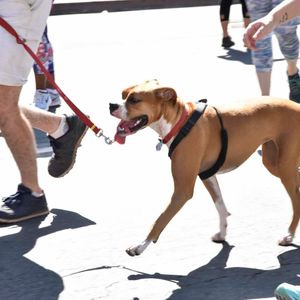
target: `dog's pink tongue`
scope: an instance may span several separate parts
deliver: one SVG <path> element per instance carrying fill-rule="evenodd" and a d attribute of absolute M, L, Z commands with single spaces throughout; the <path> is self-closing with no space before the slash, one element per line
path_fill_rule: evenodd
<path fill-rule="evenodd" d="M 126 125 L 127 122 L 122 120 L 121 120 L 118 125 L 117 127 L 117 131 L 114 138 L 119 144 L 124 144 L 126 139 L 126 134 L 129 129 L 128 128 Z"/>
<path fill-rule="evenodd" d="M 116 133 L 114 139 L 114 140 L 120 144 L 125 144 L 126 137 L 124 136 L 119 135 L 121 134 Z"/>

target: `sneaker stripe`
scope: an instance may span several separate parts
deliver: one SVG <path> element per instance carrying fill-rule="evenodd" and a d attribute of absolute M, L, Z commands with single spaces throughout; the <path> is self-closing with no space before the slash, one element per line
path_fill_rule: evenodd
<path fill-rule="evenodd" d="M 43 211 L 35 213 L 18 218 L 10 219 L 6 219 L 0 218 L 0 223 L 8 223 L 6 224 L 14 223 L 18 222 L 23 221 L 37 217 L 49 214 L 50 211 L 48 210 L 44 211 Z"/>

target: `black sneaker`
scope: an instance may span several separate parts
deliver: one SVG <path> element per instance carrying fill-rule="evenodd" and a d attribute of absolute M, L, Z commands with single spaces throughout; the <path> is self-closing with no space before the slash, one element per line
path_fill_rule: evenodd
<path fill-rule="evenodd" d="M 13 223 L 22 221 L 36 217 L 48 214 L 49 212 L 46 200 L 45 195 L 39 197 L 35 197 L 30 189 L 19 183 L 17 192 L 9 197 L 3 198 L 3 203 L 0 207 L 0 222 L 5 223 Z"/>
<path fill-rule="evenodd" d="M 294 101 L 298 103 L 300 103 L 300 78 L 298 73 L 294 74 L 296 75 L 288 76 L 288 81 L 290 90 L 289 99 Z"/>
<path fill-rule="evenodd" d="M 55 139 L 49 136 L 50 142 L 54 152 L 49 162 L 48 167 L 48 172 L 51 176 L 56 177 L 61 177 L 68 173 L 72 168 L 75 162 L 77 150 L 88 128 L 80 119 L 77 115 L 70 115 L 72 116 L 67 116 L 66 120 L 69 126 L 69 129 L 67 133 L 61 137 L 57 139 Z"/>
<path fill-rule="evenodd" d="M 222 40 L 222 47 L 227 48 L 229 48 L 233 46 L 234 45 L 236 44 L 232 41 L 230 36 L 226 36 L 228 37 L 224 37 Z"/>

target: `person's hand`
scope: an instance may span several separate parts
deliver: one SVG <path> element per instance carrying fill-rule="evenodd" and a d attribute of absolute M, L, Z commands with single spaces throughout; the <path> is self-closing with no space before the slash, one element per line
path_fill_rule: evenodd
<path fill-rule="evenodd" d="M 256 41 L 261 39 L 268 35 L 268 34 L 272 32 L 274 25 L 272 19 L 271 19 L 266 16 L 266 17 L 260 19 L 256 21 L 249 24 L 245 31 L 243 39 L 245 46 L 252 50 L 256 50 Z"/>

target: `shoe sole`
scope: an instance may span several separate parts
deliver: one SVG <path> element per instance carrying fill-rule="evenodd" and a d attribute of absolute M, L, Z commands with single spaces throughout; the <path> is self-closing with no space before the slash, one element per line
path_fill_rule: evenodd
<path fill-rule="evenodd" d="M 46 211 L 45 211 L 33 214 L 16 219 L 4 219 L 0 218 L 0 223 L 4 223 L 7 224 L 19 222 L 31 219 L 37 217 L 47 215 L 51 212 L 48 210 Z"/>
<path fill-rule="evenodd" d="M 77 151 L 78 148 L 81 144 L 81 142 L 86 133 L 89 128 L 87 125 L 86 127 L 82 134 L 75 145 L 74 152 L 74 154 L 73 154 L 71 163 L 69 167 L 65 172 L 58 176 L 54 176 L 55 178 L 59 178 L 65 176 L 73 167 L 76 159 Z"/>

